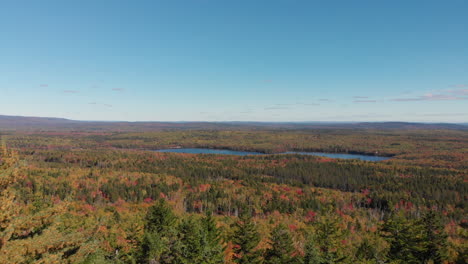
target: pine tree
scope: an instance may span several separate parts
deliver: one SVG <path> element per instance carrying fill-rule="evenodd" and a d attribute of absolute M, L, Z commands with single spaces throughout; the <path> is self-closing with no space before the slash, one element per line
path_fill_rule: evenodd
<path fill-rule="evenodd" d="M 390 243 L 390 247 L 387 258 L 391 261 L 413 264 L 417 264 L 424 263 L 421 256 L 423 256 L 425 251 L 424 238 L 424 229 L 420 222 L 406 219 L 403 215 L 397 214 L 392 217 L 387 219 L 381 229 L 382 233 L 380 234 Z"/>
<path fill-rule="evenodd" d="M 171 252 L 177 242 L 175 226 L 176 218 L 171 209 L 163 199 L 159 199 L 148 211 L 145 221 L 145 230 L 141 244 L 138 260 L 142 263 L 172 263 L 175 253 Z"/>
<path fill-rule="evenodd" d="M 204 263 L 211 264 L 218 264 L 224 263 L 224 249 L 221 244 L 220 233 L 219 229 L 216 227 L 216 223 L 211 213 L 207 213 L 206 217 L 201 220 L 202 232 L 202 242 L 204 246 L 203 257 Z"/>
<path fill-rule="evenodd" d="M 175 258 L 174 263 L 188 264 L 193 263 L 203 263 L 203 252 L 204 246 L 202 243 L 202 233 L 200 222 L 195 220 L 192 215 L 181 222 L 177 229 L 177 235 L 179 244 L 178 250 L 172 250 L 172 254 L 173 254 Z"/>
<path fill-rule="evenodd" d="M 363 240 L 359 245 L 356 250 L 355 256 L 358 261 L 365 263 L 379 263 L 383 262 L 382 257 L 379 253 L 376 247 L 375 242 L 366 237 Z"/>
<path fill-rule="evenodd" d="M 164 230 L 169 229 L 175 225 L 176 217 L 169 206 L 164 199 L 159 199 L 153 206 L 149 208 L 149 210 L 145 219 L 145 231 L 153 233 L 160 233 Z"/>
<path fill-rule="evenodd" d="M 439 216 L 433 211 L 430 211 L 423 216 L 420 221 L 420 224 L 423 225 L 424 238 L 423 238 L 425 250 L 421 256 L 422 263 L 428 263 L 431 259 L 434 264 L 440 264 L 447 259 L 447 236 L 444 231 L 443 225 L 441 224 Z"/>
<path fill-rule="evenodd" d="M 265 264 L 290 264 L 298 262 L 297 258 L 293 256 L 294 251 L 295 249 L 293 245 L 293 241 L 290 234 L 284 225 L 280 224 L 273 229 L 271 234 L 271 238 L 270 247 L 266 252 L 265 257 Z"/>
<path fill-rule="evenodd" d="M 341 248 L 342 246 L 341 241 L 344 239 L 345 235 L 342 230 L 338 225 L 338 219 L 330 217 L 324 217 L 320 221 L 316 223 L 316 231 L 314 235 L 313 235 L 315 240 L 318 244 L 320 248 L 321 257 L 323 258 L 323 264 L 341 263 L 347 260 L 347 256 L 343 252 Z"/>
<path fill-rule="evenodd" d="M 241 264 L 255 264 L 262 263 L 261 255 L 260 251 L 255 249 L 260 241 L 260 237 L 258 233 L 255 225 L 251 218 L 247 216 L 243 216 L 234 224 L 234 233 L 232 239 L 234 246 L 234 250 L 235 256 L 233 262 Z"/>
<path fill-rule="evenodd" d="M 318 249 L 315 241 L 312 236 L 310 236 L 305 246 L 305 255 L 303 260 L 303 264 L 318 264 L 325 263 L 325 261 L 321 256 Z"/>

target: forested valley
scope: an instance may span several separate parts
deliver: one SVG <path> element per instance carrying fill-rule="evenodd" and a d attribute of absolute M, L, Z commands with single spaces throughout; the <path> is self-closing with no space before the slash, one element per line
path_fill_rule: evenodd
<path fill-rule="evenodd" d="M 170 129 L 146 132 L 85 130 L 81 131 L 1 131 L 0 174 L 0 263 L 263 263 L 267 264 L 362 263 L 467 263 L 468 251 L 467 184 L 468 160 L 468 134 L 466 130 L 392 129 L 250 129 L 234 130 L 228 128 L 217 130 L 192 130 Z M 240 156 L 224 155 L 161 153 L 153 150 L 178 147 L 209 148 L 255 151 L 267 154 Z M 336 159 L 298 154 L 277 154 L 286 151 L 319 151 L 337 153 L 354 153 L 385 156 L 391 159 L 378 162 Z"/>

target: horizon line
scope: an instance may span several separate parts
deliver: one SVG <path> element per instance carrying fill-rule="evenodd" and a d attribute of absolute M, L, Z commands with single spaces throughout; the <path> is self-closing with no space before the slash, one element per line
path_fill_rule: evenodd
<path fill-rule="evenodd" d="M 190 121 L 186 120 L 174 120 L 170 121 L 152 120 L 137 121 L 119 120 L 90 120 L 74 119 L 62 117 L 40 116 L 34 116 L 12 115 L 4 115 L 0 114 L 0 117 L 10 117 L 29 118 L 33 118 L 54 119 L 78 122 L 88 122 L 121 123 L 275 123 L 279 124 L 284 123 L 294 124 L 315 123 L 409 123 L 432 124 L 468 124 L 468 120 L 466 121 L 453 122 L 431 121 L 413 121 L 391 120 L 384 121 L 384 120 L 377 121 L 353 120 L 349 121 L 339 120 L 315 121 L 274 121 L 263 121 L 241 120 L 230 120 L 232 121 L 224 120 L 213 121 L 201 120 L 194 120 Z"/>

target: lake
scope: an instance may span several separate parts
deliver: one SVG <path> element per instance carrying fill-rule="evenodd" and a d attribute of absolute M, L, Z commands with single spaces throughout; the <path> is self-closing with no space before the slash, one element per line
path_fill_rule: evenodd
<path fill-rule="evenodd" d="M 155 150 L 158 152 L 184 153 L 195 154 L 211 154 L 234 155 L 242 156 L 249 155 L 267 155 L 264 153 L 257 152 L 239 151 L 219 149 L 194 148 L 176 148 L 174 149 L 167 149 Z M 389 157 L 372 156 L 368 155 L 350 154 L 327 153 L 319 152 L 287 152 L 283 153 L 276 153 L 279 154 L 290 154 L 309 155 L 327 157 L 331 158 L 348 159 L 358 159 L 366 161 L 381 161 L 389 159 Z"/>
<path fill-rule="evenodd" d="M 309 155 L 327 157 L 331 158 L 348 159 L 358 159 L 366 161 L 381 161 L 389 159 L 389 157 L 373 156 L 368 155 L 352 154 L 344 154 L 334 153 L 314 152 L 286 152 L 281 154 L 292 154 Z"/>

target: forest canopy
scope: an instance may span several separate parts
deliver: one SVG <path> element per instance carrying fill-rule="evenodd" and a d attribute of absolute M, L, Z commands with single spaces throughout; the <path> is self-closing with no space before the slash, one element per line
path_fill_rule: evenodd
<path fill-rule="evenodd" d="M 467 135 L 465 131 L 411 130 L 345 130 L 341 129 L 259 130 L 189 130 L 176 130 L 144 132 L 42 131 L 3 132 L 0 162 L 0 197 L 2 209 L 0 215 L 0 263 L 408 263 L 465 263 L 467 251 Z M 214 148 L 263 152 L 268 155 L 250 155 L 244 156 L 162 153 L 153 150 L 172 147 Z M 318 151 L 389 156 L 389 160 L 378 162 L 334 159 L 316 156 L 274 154 L 285 151 Z"/>

